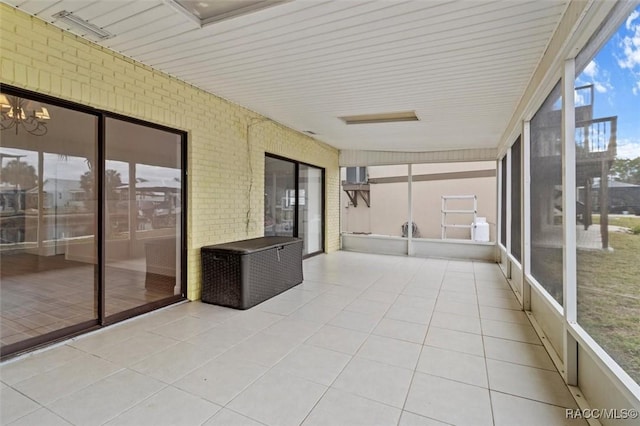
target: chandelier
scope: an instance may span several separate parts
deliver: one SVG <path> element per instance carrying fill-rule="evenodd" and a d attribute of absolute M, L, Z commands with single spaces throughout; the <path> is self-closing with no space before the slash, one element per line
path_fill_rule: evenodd
<path fill-rule="evenodd" d="M 20 128 L 28 133 L 37 136 L 42 136 L 46 134 L 48 130 L 45 121 L 51 119 L 48 110 L 39 103 L 35 101 L 25 99 L 15 96 L 0 94 L 0 106 L 1 114 L 0 129 L 4 131 L 14 128 L 17 135 Z"/>

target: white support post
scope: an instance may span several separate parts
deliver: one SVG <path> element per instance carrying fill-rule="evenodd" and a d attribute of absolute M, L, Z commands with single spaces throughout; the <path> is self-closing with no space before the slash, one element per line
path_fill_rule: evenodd
<path fill-rule="evenodd" d="M 511 247 L 511 237 L 512 209 L 511 207 L 513 202 L 512 198 L 511 177 L 512 170 L 511 163 L 512 151 L 511 147 L 507 150 L 506 157 L 506 164 L 507 168 L 506 175 L 506 207 L 506 241 L 507 261 L 510 263 L 509 256 L 512 252 Z"/>
<path fill-rule="evenodd" d="M 407 244 L 407 252 L 408 256 L 414 256 L 415 254 L 413 244 L 413 235 L 412 230 L 413 226 L 412 191 L 412 164 L 408 164 L 408 216 L 407 237 L 408 237 Z"/>
<path fill-rule="evenodd" d="M 577 285 L 576 230 L 576 157 L 575 134 L 575 104 L 574 100 L 575 62 L 573 58 L 565 61 L 563 81 L 562 136 L 563 194 L 562 198 L 563 210 L 563 280 L 564 331 L 564 346 L 565 380 L 569 385 L 577 385 L 577 353 L 576 342 L 569 332 L 569 324 L 575 324 L 577 320 Z"/>
<path fill-rule="evenodd" d="M 522 264 L 523 302 L 523 308 L 526 312 L 531 310 L 531 286 L 526 278 L 527 275 L 530 275 L 531 253 L 530 228 L 531 217 L 530 188 L 530 121 L 524 121 L 522 132 L 522 193 L 521 197 L 522 215 L 523 219 L 521 224 L 522 246 L 522 252 L 521 260 Z"/>
<path fill-rule="evenodd" d="M 496 216 L 498 225 L 496 231 L 497 236 L 496 238 L 498 248 L 502 239 L 502 229 L 501 222 L 502 218 L 501 214 L 502 210 L 502 162 L 500 158 L 496 160 L 497 162 L 497 180 L 496 178 L 497 186 L 497 209 Z"/>

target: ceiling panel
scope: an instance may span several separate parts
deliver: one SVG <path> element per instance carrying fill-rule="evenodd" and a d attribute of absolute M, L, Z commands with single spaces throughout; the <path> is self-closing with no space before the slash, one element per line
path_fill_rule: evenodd
<path fill-rule="evenodd" d="M 98 0 L 100 7 L 96 7 L 84 12 L 78 12 L 84 17 L 89 20 L 94 24 L 100 27 L 107 27 L 115 25 L 121 21 L 129 19 L 134 19 L 141 13 L 157 6 L 161 4 L 161 0 L 143 0 L 145 1 L 136 0 L 120 1 L 122 0 L 104 1 Z"/>
<path fill-rule="evenodd" d="M 449 149 L 495 148 L 567 5 L 569 0 L 497 1 L 447 0 L 358 0 L 340 1 L 296 0 L 253 13 L 201 27 L 167 0 L 9 0 L 4 1 L 50 22 L 54 13 L 66 9 L 116 35 L 99 44 L 244 106 L 297 130 L 316 132 L 316 138 L 341 149 L 400 151 L 433 151 Z M 421 122 L 356 125 L 347 126 L 338 116 L 392 112 L 415 110 Z"/>

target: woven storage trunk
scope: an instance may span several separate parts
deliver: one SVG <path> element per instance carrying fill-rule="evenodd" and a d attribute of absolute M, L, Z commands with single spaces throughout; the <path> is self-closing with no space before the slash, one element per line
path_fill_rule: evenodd
<path fill-rule="evenodd" d="M 263 237 L 253 239 L 202 247 L 201 251 L 202 267 L 202 302 L 242 309 L 247 309 L 268 299 L 298 284 L 303 281 L 302 262 L 303 240 L 289 237 Z"/>

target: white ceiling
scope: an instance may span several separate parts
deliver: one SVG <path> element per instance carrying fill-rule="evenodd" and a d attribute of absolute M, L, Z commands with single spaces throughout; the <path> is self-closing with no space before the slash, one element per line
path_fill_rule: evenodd
<path fill-rule="evenodd" d="M 340 149 L 398 151 L 425 151 L 476 148 L 495 148 L 567 5 L 568 0 L 498 1 L 462 0 L 424 0 L 402 1 L 340 0 L 336 1 L 296 0 L 201 28 L 166 0 L 2 0 L 24 11 L 64 28 L 64 24 L 50 17 L 61 10 L 66 10 L 116 35 L 99 44 L 257 112 L 297 130 L 316 132 L 316 138 Z M 383 124 L 346 125 L 338 116 L 378 113 L 415 110 L 421 121 Z"/>

